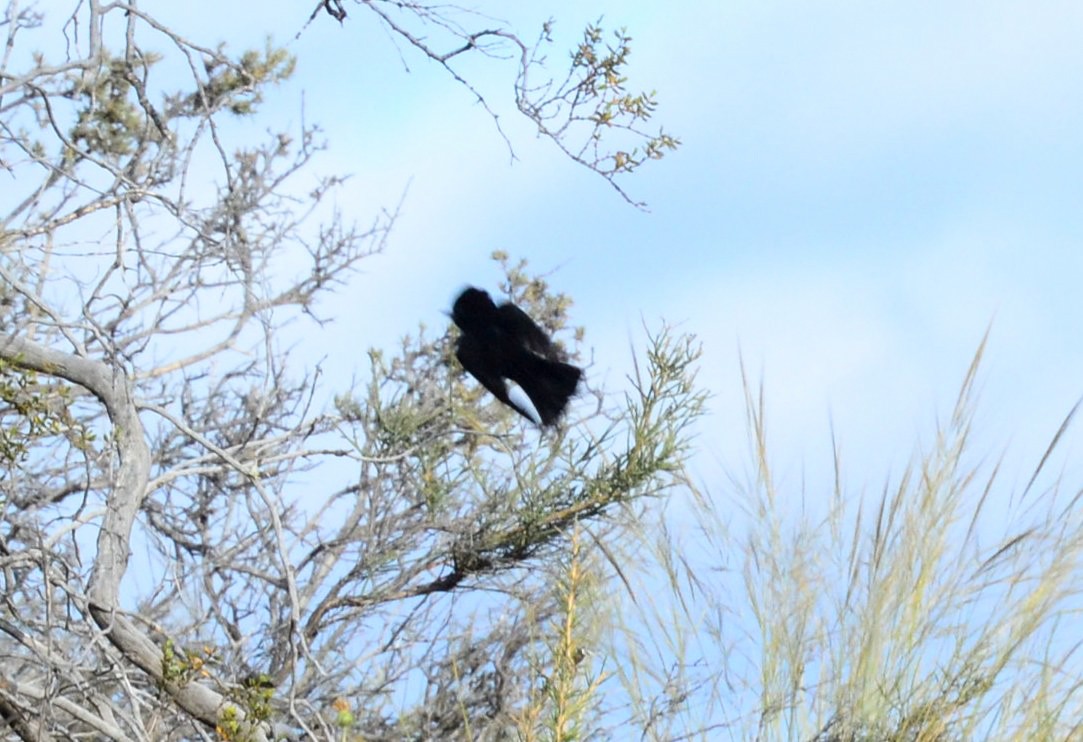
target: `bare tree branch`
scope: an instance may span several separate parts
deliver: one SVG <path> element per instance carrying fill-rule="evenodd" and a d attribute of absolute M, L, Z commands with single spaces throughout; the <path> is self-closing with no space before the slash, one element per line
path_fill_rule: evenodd
<path fill-rule="evenodd" d="M 363 381 L 347 386 L 325 380 L 318 365 L 284 351 L 294 324 L 320 329 L 320 298 L 347 286 L 360 261 L 382 249 L 399 211 L 376 209 L 366 221 L 349 222 L 332 202 L 342 174 L 301 182 L 323 145 L 316 127 L 241 137 L 230 121 L 258 114 L 262 98 L 293 71 L 293 59 L 275 46 L 237 53 L 185 39 L 135 4 L 86 1 L 58 21 L 7 6 L 7 49 L 0 64 L 0 157 L 14 189 L 0 223 L 0 665 L 0 720 L 23 739 L 338 739 L 348 732 L 368 739 L 506 737 L 535 697 L 545 663 L 542 624 L 559 614 L 561 558 L 579 521 L 590 521 L 597 544 L 618 532 L 619 513 L 674 486 L 684 451 L 683 430 L 703 401 L 683 380 L 694 355 L 678 343 L 660 343 L 648 378 L 669 387 L 644 388 L 626 408 L 610 406 L 601 392 L 567 428 L 542 438 L 521 427 L 464 380 L 452 358 L 449 332 L 408 336 L 392 354 L 372 349 Z M 425 52 L 436 48 L 403 17 L 403 10 L 461 39 L 435 57 L 461 84 L 472 85 L 452 67 L 467 53 L 495 54 L 515 37 L 497 25 L 467 32 L 433 7 L 372 4 L 387 27 Z M 582 335 L 566 327 L 570 301 L 500 255 L 508 292 L 576 355 Z M 59 33 L 64 51 L 59 60 L 8 53 L 28 28 Z M 161 74 L 166 53 L 185 74 Z M 331 1 L 322 9 L 344 21 L 343 5 Z"/>

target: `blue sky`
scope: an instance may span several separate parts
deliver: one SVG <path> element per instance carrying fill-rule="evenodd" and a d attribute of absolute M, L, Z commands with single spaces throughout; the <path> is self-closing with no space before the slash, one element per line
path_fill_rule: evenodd
<path fill-rule="evenodd" d="M 978 441 L 992 457 L 1009 445 L 1007 478 L 1023 482 L 1083 387 L 1083 292 L 1083 132 L 1082 5 L 1041 1 L 871 4 L 855 2 L 532 3 L 510 19 L 527 39 L 551 15 L 566 46 L 588 20 L 627 26 L 634 39 L 630 86 L 659 91 L 658 121 L 685 142 L 680 150 L 624 183 L 633 196 L 650 202 L 649 214 L 629 208 L 603 181 L 568 161 L 518 117 L 509 99 L 514 68 L 500 61 L 476 60 L 465 66 L 499 113 L 519 159 L 513 164 L 491 121 L 468 93 L 407 48 L 399 54 L 369 14 L 351 4 L 343 27 L 322 16 L 290 48 L 299 57 L 296 76 L 264 110 L 269 119 L 299 124 L 302 90 L 306 120 L 323 124 L 332 148 L 316 167 L 355 174 L 338 205 L 363 220 L 408 193 L 387 253 L 369 260 L 347 293 L 324 305 L 325 315 L 348 317 L 315 337 L 336 373 L 363 366 L 364 347 L 389 346 L 422 321 L 437 329 L 455 292 L 466 282 L 493 288 L 498 275 L 487 257 L 496 248 L 527 259 L 575 300 L 574 323 L 584 325 L 597 362 L 591 373 L 618 386 L 630 367 L 629 345 L 642 345 L 641 325 L 663 318 L 699 335 L 705 350 L 701 380 L 715 393 L 695 474 L 706 483 L 720 482 L 746 460 L 738 354 L 765 384 L 778 464 L 793 473 L 828 471 L 828 426 L 832 420 L 854 483 L 875 488 L 932 437 L 934 419 L 946 417 L 969 361 L 988 325 L 992 330 L 983 376 Z M 293 37 L 307 16 L 292 2 L 267 2 L 255 18 L 239 4 L 194 3 L 176 22 L 192 36 L 210 42 L 203 25 L 212 16 L 234 49 Z M 1068 438 L 1064 452 L 1078 452 L 1081 438 Z"/>
<path fill-rule="evenodd" d="M 421 323 L 441 332 L 453 297 L 467 282 L 493 289 L 499 276 L 488 255 L 499 249 L 524 259 L 575 300 L 572 321 L 586 328 L 594 379 L 619 392 L 631 367 L 630 346 L 644 347 L 643 324 L 655 329 L 662 318 L 699 337 L 705 350 L 699 380 L 714 393 L 692 468 L 696 481 L 719 493 L 749 469 L 739 359 L 765 385 L 777 481 L 784 494 L 831 494 L 830 430 L 840 444 L 848 491 L 876 495 L 934 435 L 936 421 L 947 418 L 972 356 L 990 326 L 974 446 L 992 461 L 1008 448 L 1000 480 L 1021 490 L 1062 419 L 1083 392 L 1083 95 L 1082 4 L 1057 2 L 809 3 L 759 1 L 655 3 L 561 1 L 518 5 L 510 22 L 528 39 L 549 16 L 557 19 L 557 58 L 590 20 L 626 26 L 634 38 L 629 87 L 658 90 L 658 122 L 684 141 L 682 148 L 623 183 L 632 195 L 649 203 L 649 213 L 632 209 L 605 183 L 538 138 L 511 105 L 512 63 L 465 59 L 463 68 L 497 110 L 518 159 L 514 162 L 492 121 L 467 91 L 409 48 L 396 49 L 371 14 L 345 0 L 350 15 L 341 27 L 323 15 L 294 41 L 314 1 L 224 2 L 157 3 L 153 11 L 192 40 L 211 46 L 225 38 L 235 50 L 261 46 L 267 34 L 298 56 L 297 72 L 248 124 L 254 135 L 307 122 L 320 122 L 331 145 L 311 172 L 353 174 L 336 205 L 362 223 L 402 200 L 401 215 L 384 254 L 368 259 L 348 288 L 319 307 L 329 326 L 299 325 L 296 356 L 321 357 L 327 384 L 345 388 L 354 372 L 365 373 L 368 347 L 391 348 Z M 1074 489 L 1083 478 L 1083 436 L 1072 432 L 1049 467 Z"/>

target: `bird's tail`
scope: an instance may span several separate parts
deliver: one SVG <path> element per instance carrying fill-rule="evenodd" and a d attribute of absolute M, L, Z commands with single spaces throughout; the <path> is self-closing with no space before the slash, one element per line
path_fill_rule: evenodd
<path fill-rule="evenodd" d="M 516 380 L 530 399 L 544 426 L 552 425 L 560 418 L 569 400 L 576 392 L 582 373 L 580 369 L 573 365 L 536 356 L 531 356 L 535 367 Z"/>

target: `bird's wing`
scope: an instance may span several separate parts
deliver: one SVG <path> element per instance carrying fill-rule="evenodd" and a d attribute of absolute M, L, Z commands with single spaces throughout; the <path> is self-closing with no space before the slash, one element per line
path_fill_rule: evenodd
<path fill-rule="evenodd" d="M 463 368 L 470 374 L 500 401 L 531 421 L 536 422 L 532 415 L 510 398 L 505 380 L 493 363 L 491 358 L 474 337 L 464 333 L 460 338 L 456 350 L 456 356 Z"/>
<path fill-rule="evenodd" d="M 547 358 L 554 358 L 554 352 L 551 342 L 546 334 L 528 315 L 515 305 L 509 302 L 505 302 L 498 307 L 499 316 L 502 329 L 524 347 L 537 354 Z"/>

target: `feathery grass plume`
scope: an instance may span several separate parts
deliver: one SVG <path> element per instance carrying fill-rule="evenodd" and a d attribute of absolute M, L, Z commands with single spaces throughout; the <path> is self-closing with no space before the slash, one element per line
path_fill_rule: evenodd
<path fill-rule="evenodd" d="M 984 338 L 967 372 L 953 410 L 931 445 L 874 498 L 845 490 L 840 446 L 832 439 L 834 480 L 809 493 L 788 491 L 773 474 L 763 392 L 743 377 L 753 472 L 745 486 L 692 490 L 696 540 L 683 538 L 670 517 L 665 527 L 641 537 L 652 548 L 648 578 L 629 572 L 655 589 L 637 591 L 653 598 L 630 605 L 619 645 L 618 673 L 633 697 L 632 713 L 647 739 L 874 740 L 1064 739 L 1083 733 L 1083 667 L 1078 654 L 1078 630 L 1083 584 L 1083 519 L 1077 486 L 1056 479 L 1042 488 L 1044 469 L 1072 418 L 1073 409 L 1048 447 L 1023 494 L 1013 492 L 1000 474 L 1000 460 L 988 461 L 972 453 L 977 372 L 986 346 Z"/>

